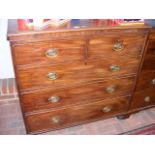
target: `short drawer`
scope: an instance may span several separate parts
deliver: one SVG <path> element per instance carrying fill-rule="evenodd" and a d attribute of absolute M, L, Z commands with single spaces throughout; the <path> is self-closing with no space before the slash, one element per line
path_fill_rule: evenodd
<path fill-rule="evenodd" d="M 89 58 L 102 57 L 110 57 L 125 56 L 125 59 L 127 59 L 127 56 L 136 57 L 137 57 L 142 54 L 142 50 L 145 42 L 145 35 L 143 34 L 135 34 L 137 35 L 124 36 L 126 35 L 120 36 L 122 35 L 114 36 L 115 35 L 111 36 L 97 37 L 90 40 L 89 45 Z"/>
<path fill-rule="evenodd" d="M 155 105 L 155 88 L 149 88 L 143 91 L 137 91 L 134 95 L 131 105 L 131 109 L 136 109 L 149 106 L 151 105 Z"/>
<path fill-rule="evenodd" d="M 148 71 L 142 71 L 138 80 L 137 87 L 136 86 L 136 91 L 144 90 L 148 88 L 155 88 L 155 70 L 154 72 Z"/>
<path fill-rule="evenodd" d="M 30 112 L 38 110 L 50 109 L 51 108 L 64 107 L 77 104 L 81 105 L 93 102 L 102 100 L 108 98 L 113 98 L 117 96 L 123 95 L 127 95 L 131 94 L 135 77 L 129 77 L 127 78 L 123 78 L 109 79 L 109 80 L 96 83 L 93 83 L 86 85 L 79 86 L 71 88 L 57 89 L 51 89 L 39 90 L 39 92 L 37 92 L 26 94 L 22 94 L 21 97 L 21 101 L 25 112 Z"/>
<path fill-rule="evenodd" d="M 69 40 L 61 41 L 57 40 L 59 41 L 43 42 L 39 42 L 23 44 L 16 45 L 12 46 L 12 48 L 15 60 L 17 65 L 25 65 L 41 64 L 45 64 L 49 63 L 52 64 L 64 62 L 79 60 L 83 60 L 84 58 L 84 48 L 85 42 L 82 40 Z"/>
<path fill-rule="evenodd" d="M 139 61 L 139 59 L 123 59 L 119 61 L 116 59 L 101 59 L 103 60 L 92 61 L 88 61 L 87 64 L 80 62 L 58 65 L 54 66 L 46 65 L 38 67 L 21 69 L 17 71 L 17 78 L 19 86 L 22 90 L 25 89 L 35 89 L 39 87 L 45 87 L 43 86 L 58 88 L 56 87 L 63 86 L 73 85 L 76 84 L 87 83 L 104 79 L 109 77 L 116 76 L 121 76 L 134 74 L 137 72 Z"/>
<path fill-rule="evenodd" d="M 58 110 L 45 113 L 36 114 L 27 116 L 25 118 L 27 126 L 28 132 L 30 133 L 34 133 L 41 132 L 53 129 L 63 128 L 64 127 L 78 124 L 91 121 L 116 115 L 122 113 L 126 111 L 128 106 L 128 97 L 124 97 L 120 98 L 116 98 L 112 100 L 106 100 L 99 102 L 94 103 L 83 106 L 73 106 L 69 108 L 65 109 Z"/>

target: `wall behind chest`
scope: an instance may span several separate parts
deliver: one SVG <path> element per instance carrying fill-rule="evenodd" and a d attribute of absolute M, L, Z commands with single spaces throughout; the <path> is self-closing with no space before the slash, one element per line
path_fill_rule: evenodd
<path fill-rule="evenodd" d="M 6 33 L 7 35 L 7 30 L 8 20 L 6 19 L 0 19 L 0 79 L 9 78 L 10 78 L 14 77 L 13 64 L 12 66 L 11 54 L 10 50 L 9 43 L 7 40 Z"/>

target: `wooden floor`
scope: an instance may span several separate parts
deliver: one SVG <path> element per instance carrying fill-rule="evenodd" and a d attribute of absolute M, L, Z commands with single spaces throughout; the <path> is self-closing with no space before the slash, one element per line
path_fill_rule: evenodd
<path fill-rule="evenodd" d="M 155 123 L 155 108 L 151 108 L 131 115 L 130 118 L 123 120 L 119 120 L 116 118 L 112 118 L 104 120 L 94 122 L 82 125 L 80 125 L 60 130 L 53 131 L 42 134 L 55 135 L 59 134 L 62 135 L 115 135 L 130 131 L 131 130 L 135 129 L 151 124 Z M 14 79 L 3 79 L 5 80 L 0 80 L 0 134 L 3 135 L 21 135 L 26 134 L 26 133 L 21 112 L 19 104 L 18 95 L 16 91 L 15 83 Z"/>

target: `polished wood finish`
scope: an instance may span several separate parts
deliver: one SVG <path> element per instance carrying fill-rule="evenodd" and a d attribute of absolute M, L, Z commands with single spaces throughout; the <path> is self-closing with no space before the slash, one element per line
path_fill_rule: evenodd
<path fill-rule="evenodd" d="M 145 40 L 145 34 L 138 34 L 130 35 L 129 37 L 129 34 L 125 34 L 120 36 L 114 36 L 116 35 L 110 36 L 98 37 L 90 39 L 89 46 L 89 52 L 88 54 L 90 58 L 94 58 L 107 57 L 115 58 L 120 56 L 131 57 L 137 57 L 142 54 L 142 50 L 143 44 Z M 117 42 L 121 42 L 122 43 L 124 47 L 123 49 L 119 51 L 115 51 L 113 48 L 113 47 Z M 136 42 L 136 47 L 135 45 Z"/>
<path fill-rule="evenodd" d="M 11 48 L 14 52 L 16 60 L 17 65 L 38 64 L 36 63 L 42 64 L 46 64 L 48 63 L 53 64 L 57 63 L 73 61 L 80 60 L 84 60 L 84 58 L 85 42 L 81 40 L 64 40 L 66 41 L 61 40 L 59 41 L 53 41 L 55 42 L 49 41 L 43 42 L 31 43 L 15 45 Z M 57 52 L 57 56 L 53 57 L 48 57 L 47 58 L 46 53 L 49 49 L 57 49 L 58 53 Z"/>
<path fill-rule="evenodd" d="M 126 95 L 131 94 L 133 86 L 133 82 L 135 79 L 135 77 L 126 77 L 128 78 L 123 78 L 109 79 L 105 81 L 83 85 L 75 87 L 59 89 L 53 88 L 43 90 L 39 90 L 35 92 L 21 95 L 21 99 L 24 109 L 24 111 L 28 112 L 53 108 L 70 106 L 71 105 L 77 104 L 81 105 L 89 103 L 96 101 L 99 101 L 103 99 L 110 98 L 122 95 Z M 60 100 L 58 102 L 50 103 L 48 99 L 52 96 L 59 96 Z M 114 90 L 111 92 L 107 91 L 111 88 Z M 121 79 L 121 84 L 120 82 Z"/>
<path fill-rule="evenodd" d="M 148 45 L 147 52 L 144 62 L 143 66 L 143 70 L 149 70 L 152 71 L 150 70 L 154 71 L 155 69 L 155 40 L 151 40 L 150 38 Z"/>
<path fill-rule="evenodd" d="M 142 107 L 146 107 L 151 105 L 155 105 L 155 88 L 149 88 L 142 91 L 139 91 L 135 92 L 134 98 L 131 106 L 131 109 L 137 109 Z"/>
<path fill-rule="evenodd" d="M 79 124 L 88 121 L 90 121 L 103 118 L 106 118 L 110 116 L 114 116 L 116 114 L 120 114 L 127 110 L 128 104 L 128 97 L 124 97 L 120 98 L 116 98 L 112 100 L 111 99 L 109 100 L 101 101 L 86 105 L 82 106 L 73 106 L 66 109 L 57 110 L 39 114 L 35 114 L 27 116 L 26 117 L 26 121 L 28 126 L 28 130 L 30 133 L 33 132 L 42 132 L 43 130 L 47 131 L 48 130 L 60 128 L 71 125 Z M 105 110 L 108 109 L 110 110 Z"/>
<path fill-rule="evenodd" d="M 146 49 L 146 53 L 144 59 L 144 61 L 142 65 L 142 69 L 140 72 L 135 91 L 135 93 L 133 96 L 133 97 L 130 108 L 128 109 L 132 111 L 133 110 L 139 109 L 151 106 L 151 105 L 155 105 L 155 31 L 153 31 L 155 30 L 151 31 Z"/>
<path fill-rule="evenodd" d="M 113 76 L 132 75 L 136 74 L 138 67 L 139 59 L 123 59 L 119 58 L 117 59 L 105 59 L 93 61 L 87 61 L 86 65 L 84 61 L 82 62 L 76 62 L 72 63 L 55 65 L 56 66 L 49 65 L 39 66 L 39 64 L 38 63 L 38 67 L 30 67 L 32 68 L 27 67 L 24 69 L 17 69 L 17 76 L 19 84 L 21 91 L 26 90 L 35 89 L 39 87 L 42 88 L 43 86 L 57 88 L 61 86 L 66 86 L 75 84 L 78 85 L 82 83 L 90 83 L 91 81 L 95 81 L 104 79 Z M 48 76 L 49 73 L 56 73 L 57 76 L 55 80 L 51 80 Z M 114 71 L 110 68 L 112 65 L 116 65 L 120 67 L 119 71 Z"/>
<path fill-rule="evenodd" d="M 154 104 L 154 84 L 150 82 L 154 79 L 154 56 L 154 33 L 150 26 L 143 25 L 141 26 L 128 26 L 110 25 L 107 20 L 102 20 L 101 24 L 97 24 L 92 20 L 80 20 L 78 24 L 70 22 L 62 27 L 51 27 L 41 30 L 18 30 L 17 24 L 16 20 L 9 20 L 8 38 L 10 43 L 15 71 L 17 86 L 26 127 L 28 133 L 38 133 L 62 128 L 96 120 L 116 116 L 120 117 L 127 116 L 130 111 L 149 106 Z M 146 103 L 144 104 L 144 96 Z"/>
<path fill-rule="evenodd" d="M 155 71 L 153 72 L 147 71 L 143 70 L 145 71 L 142 71 L 140 77 L 138 81 L 136 90 L 139 91 L 144 90 L 148 88 L 155 88 Z"/>
<path fill-rule="evenodd" d="M 40 64 L 44 64 L 48 63 L 53 64 L 62 62 L 66 62 L 78 60 L 83 60 L 86 58 L 85 56 L 87 53 L 87 58 L 114 57 L 114 58 L 120 56 L 133 56 L 138 57 L 141 53 L 143 44 L 145 40 L 145 34 L 141 34 L 134 36 L 135 35 L 127 36 L 129 35 L 119 37 L 109 36 L 105 36 L 103 37 L 90 39 L 86 45 L 86 41 L 82 40 L 66 40 L 50 41 L 33 43 L 21 44 L 17 44 L 13 46 L 12 45 L 12 50 L 14 50 L 16 59 L 18 65 L 35 64 L 39 63 Z M 123 50 L 121 51 L 114 51 L 113 49 L 114 43 L 118 40 L 122 41 L 123 45 L 125 46 Z M 48 57 L 44 54 L 50 49 L 57 49 L 59 54 L 55 57 Z M 88 46 L 88 51 L 86 51 L 86 46 Z M 135 43 L 136 41 L 136 45 L 135 47 Z M 23 52 L 20 51 L 25 51 Z"/>

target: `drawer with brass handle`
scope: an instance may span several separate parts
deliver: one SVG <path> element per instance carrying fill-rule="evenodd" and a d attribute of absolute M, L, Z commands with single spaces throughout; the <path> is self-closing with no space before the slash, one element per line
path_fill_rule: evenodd
<path fill-rule="evenodd" d="M 60 101 L 61 97 L 59 96 L 51 96 L 48 98 L 48 102 L 51 103 L 56 103 Z"/>
<path fill-rule="evenodd" d="M 125 95 L 129 95 L 132 91 L 134 81 L 135 77 L 125 77 L 127 78 L 122 78 L 110 79 L 100 82 L 88 84 L 86 85 L 82 85 L 70 88 L 56 89 L 51 88 L 49 89 L 43 89 L 36 92 L 24 94 L 25 93 L 21 94 L 21 100 L 23 104 L 23 108 L 25 112 L 29 112 L 37 110 L 43 110 L 47 109 L 52 108 L 64 107 L 77 104 L 80 105 L 102 100 L 106 98 L 111 98 L 115 96 Z M 121 84 L 120 82 L 121 79 Z"/>
<path fill-rule="evenodd" d="M 45 130 L 50 130 L 54 129 L 63 128 L 67 126 L 79 124 L 95 120 L 103 118 L 107 118 L 116 114 L 120 114 L 126 111 L 127 110 L 129 97 L 127 96 L 128 97 L 123 97 L 112 99 L 107 100 L 81 106 L 72 106 L 68 108 L 44 113 L 29 115 L 27 115 L 25 119 L 27 123 L 29 133 L 38 133 Z"/>
<path fill-rule="evenodd" d="M 143 46 L 142 46 L 145 40 L 144 35 L 145 34 L 140 34 L 135 36 L 135 35 L 132 34 L 131 36 L 124 36 L 126 35 L 117 38 L 113 36 L 108 36 L 95 38 L 90 40 L 89 47 L 89 58 L 94 58 L 109 57 L 111 58 L 119 56 L 125 56 L 125 59 L 129 57 L 138 57 L 142 54 L 141 53 Z"/>
<path fill-rule="evenodd" d="M 51 117 L 50 122 L 54 124 L 59 124 L 61 121 L 62 120 L 61 117 L 57 116 L 53 116 L 55 117 Z"/>
<path fill-rule="evenodd" d="M 45 56 L 51 58 L 57 57 L 58 55 L 58 49 L 52 48 L 50 49 L 49 49 L 45 52 Z"/>
<path fill-rule="evenodd" d="M 104 59 L 101 61 L 88 61 L 87 64 L 80 62 L 58 65 L 54 66 L 46 65 L 38 67 L 21 69 L 17 71 L 18 73 L 18 77 L 17 79 L 20 84 L 19 86 L 21 90 L 22 91 L 32 89 L 42 88 L 46 86 L 49 87 L 57 88 L 61 86 L 76 85 L 78 85 L 84 83 L 88 83 L 97 81 L 117 76 L 134 75 L 136 72 L 138 68 L 139 59 L 131 59 L 125 60 L 127 59 L 123 59 L 117 63 L 117 59 L 113 59 L 107 60 L 109 59 Z"/>
<path fill-rule="evenodd" d="M 113 86 L 109 86 L 106 88 L 106 92 L 110 94 L 114 93 L 116 91 L 117 87 L 116 85 L 111 85 Z"/>
<path fill-rule="evenodd" d="M 111 65 L 110 68 L 111 71 L 115 72 L 116 71 L 120 71 L 120 69 L 121 69 L 119 65 Z"/>
<path fill-rule="evenodd" d="M 16 63 L 18 65 L 22 65 L 27 66 L 25 65 L 30 65 L 45 64 L 50 63 L 51 65 L 57 63 L 67 62 L 70 61 L 83 60 L 84 58 L 84 50 L 85 41 L 81 40 L 68 40 L 64 41 L 58 40 L 60 41 L 55 41 L 47 42 L 49 41 L 42 42 L 30 43 L 17 45 L 12 47 L 13 50 L 15 55 Z"/>
<path fill-rule="evenodd" d="M 108 113 L 112 111 L 113 109 L 114 108 L 110 105 L 108 106 L 104 106 L 106 107 L 102 108 L 102 110 L 104 113 Z"/>
<path fill-rule="evenodd" d="M 136 91 L 140 91 L 144 90 L 148 88 L 154 88 L 155 90 L 155 71 L 143 71 L 140 73 L 140 77 L 139 77 L 136 89 Z"/>
<path fill-rule="evenodd" d="M 124 42 L 120 40 L 116 40 L 113 45 L 113 48 L 111 48 L 115 51 L 119 51 L 119 52 L 123 50 L 125 46 L 123 43 Z"/>
<path fill-rule="evenodd" d="M 58 77 L 57 73 L 53 72 L 49 72 L 47 75 L 48 79 L 51 80 L 56 80 Z"/>
<path fill-rule="evenodd" d="M 151 97 L 149 96 L 145 96 L 144 98 L 144 102 L 149 102 L 147 103 L 151 102 Z"/>
<path fill-rule="evenodd" d="M 155 78 L 153 78 L 151 82 L 152 85 L 155 85 Z"/>
<path fill-rule="evenodd" d="M 148 88 L 143 91 L 137 91 L 134 96 L 131 104 L 130 110 L 133 109 L 137 109 L 143 107 L 152 106 L 150 105 L 155 105 L 155 88 Z"/>

